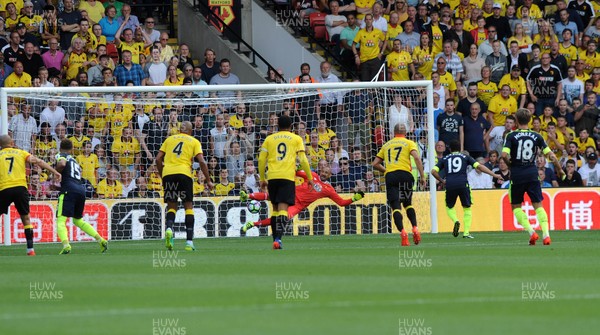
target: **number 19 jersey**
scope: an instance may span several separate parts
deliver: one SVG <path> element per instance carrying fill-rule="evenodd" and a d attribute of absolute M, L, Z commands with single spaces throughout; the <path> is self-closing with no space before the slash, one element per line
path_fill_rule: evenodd
<path fill-rule="evenodd" d="M 407 139 L 403 136 L 398 136 L 385 143 L 376 156 L 383 160 L 386 170 L 386 174 L 390 172 L 400 170 L 410 172 L 412 171 L 412 166 L 410 158 L 410 154 L 412 150 L 418 151 L 416 143 Z"/>
<path fill-rule="evenodd" d="M 509 154 L 511 167 L 511 182 L 514 184 L 525 183 L 538 180 L 538 176 L 536 164 L 536 157 L 539 151 L 542 151 L 544 155 L 551 151 L 546 144 L 542 136 L 535 131 L 519 129 L 509 133 L 506 137 L 502 152 Z"/>
<path fill-rule="evenodd" d="M 279 179 L 294 181 L 296 172 L 296 163 L 297 153 L 305 151 L 304 143 L 301 137 L 293 133 L 286 131 L 281 131 L 270 135 L 265 140 L 260 150 L 267 153 L 267 164 L 268 168 L 267 177 L 268 180 Z"/>
<path fill-rule="evenodd" d="M 176 174 L 182 174 L 192 178 L 192 167 L 193 159 L 199 154 L 203 153 L 199 141 L 193 137 L 183 133 L 169 136 L 162 145 L 160 149 L 165 155 L 164 158 L 163 177 Z"/>
<path fill-rule="evenodd" d="M 470 156 L 466 156 L 458 152 L 453 152 L 439 160 L 436 166 L 438 171 L 444 169 L 446 170 L 446 189 L 450 190 L 463 188 L 468 186 L 467 169 L 468 166 L 472 166 L 476 168 L 479 164 Z"/>

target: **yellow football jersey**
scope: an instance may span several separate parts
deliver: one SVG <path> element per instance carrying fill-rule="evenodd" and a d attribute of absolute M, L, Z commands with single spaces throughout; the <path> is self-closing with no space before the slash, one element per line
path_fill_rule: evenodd
<path fill-rule="evenodd" d="M 410 81 L 409 72 L 409 64 L 412 64 L 412 58 L 410 54 L 404 50 L 400 52 L 391 52 L 387 57 L 388 67 L 399 70 L 392 73 L 392 80 L 397 81 Z"/>
<path fill-rule="evenodd" d="M 131 142 L 123 142 L 120 136 L 114 140 L 111 150 L 114 154 L 119 154 L 118 165 L 123 166 L 133 165 L 135 161 L 135 156 L 140 153 L 140 146 L 138 140 L 134 138 L 131 139 Z"/>
<path fill-rule="evenodd" d="M 410 172 L 412 171 L 411 161 L 410 157 L 413 150 L 419 152 L 416 143 L 407 139 L 403 136 L 396 136 L 391 140 L 384 144 L 376 156 L 383 160 L 386 170 L 386 174 L 390 172 L 400 170 Z"/>
<path fill-rule="evenodd" d="M 488 108 L 488 112 L 493 113 L 493 119 L 494 123 L 493 126 L 500 126 L 504 125 L 507 116 L 515 114 L 518 108 L 516 100 L 511 96 L 508 97 L 508 99 L 504 99 L 499 93 L 491 99 Z"/>
<path fill-rule="evenodd" d="M 303 140 L 297 135 L 288 131 L 280 131 L 276 133 L 269 135 L 265 140 L 261 148 L 261 155 L 266 154 L 268 170 L 267 177 L 268 180 L 277 179 L 295 180 L 296 166 L 296 160 L 298 152 L 305 152 Z"/>
<path fill-rule="evenodd" d="M 83 150 L 82 151 L 83 143 L 86 141 L 90 141 L 90 138 L 86 136 L 83 135 L 79 137 L 79 138 L 75 136 L 71 136 L 67 138 L 72 142 L 73 146 L 73 156 L 77 157 L 78 156 L 82 154 Z"/>
<path fill-rule="evenodd" d="M 82 170 L 81 174 L 82 178 L 87 179 L 95 188 L 97 185 L 96 174 L 96 170 L 100 167 L 97 155 L 92 152 L 88 157 L 83 154 L 77 156 L 76 159 L 80 166 Z"/>
<path fill-rule="evenodd" d="M 123 187 L 123 185 L 117 180 L 116 180 L 114 185 L 108 185 L 107 181 L 108 180 L 104 179 L 98 183 L 97 190 L 97 194 L 109 199 L 122 197 Z"/>
<path fill-rule="evenodd" d="M 486 84 L 481 81 L 477 82 L 477 88 L 478 90 L 477 97 L 481 99 L 485 104 L 489 106 L 490 102 L 491 99 L 495 96 L 498 91 L 498 87 L 495 83 L 490 81 L 490 82 Z"/>
<path fill-rule="evenodd" d="M 198 140 L 193 137 L 183 133 L 175 135 L 169 136 L 161 146 L 160 151 L 164 153 L 164 164 L 162 176 L 163 177 L 176 174 L 182 174 L 187 176 L 193 178 L 191 166 L 195 157 L 199 154 L 203 154 L 200 143 Z"/>
<path fill-rule="evenodd" d="M 14 148 L 5 148 L 0 151 L 0 191 L 10 188 L 20 186 L 27 187 L 26 168 L 26 163 L 30 155 L 27 151 Z"/>

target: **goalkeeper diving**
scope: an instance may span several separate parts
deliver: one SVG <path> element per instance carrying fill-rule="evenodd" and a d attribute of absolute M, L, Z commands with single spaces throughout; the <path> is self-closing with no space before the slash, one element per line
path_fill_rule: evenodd
<path fill-rule="evenodd" d="M 329 164 L 322 162 L 319 169 L 320 175 L 311 170 L 314 187 L 311 187 L 307 182 L 307 177 L 305 171 L 297 171 L 295 175 L 302 178 L 306 181 L 296 187 L 295 205 L 289 207 L 288 214 L 288 219 L 291 219 L 311 204 L 319 199 L 326 198 L 330 199 L 340 206 L 347 206 L 354 202 L 361 200 L 364 196 L 364 192 L 358 192 L 354 193 L 353 197 L 349 199 L 343 199 L 328 182 L 322 181 L 322 178 L 326 180 L 331 177 L 331 170 Z M 241 190 L 240 195 L 240 201 L 244 202 L 250 200 L 265 201 L 269 199 L 268 194 L 263 192 L 257 192 L 249 194 Z M 253 227 L 269 226 L 271 222 L 270 217 L 256 222 L 248 221 L 242 228 L 243 233 Z"/>

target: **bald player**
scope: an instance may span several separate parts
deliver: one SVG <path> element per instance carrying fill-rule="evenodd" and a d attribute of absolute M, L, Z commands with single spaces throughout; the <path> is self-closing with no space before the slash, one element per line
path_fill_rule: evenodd
<path fill-rule="evenodd" d="M 157 167 L 159 173 L 162 177 L 164 192 L 164 200 L 167 204 L 165 242 L 166 247 L 169 251 L 173 249 L 174 239 L 173 227 L 179 199 L 183 202 L 185 210 L 186 243 L 185 250 L 191 251 L 196 250 L 193 243 L 194 223 L 193 200 L 193 183 L 192 166 L 194 158 L 198 161 L 207 182 L 207 185 L 210 191 L 213 187 L 205 160 L 204 160 L 200 142 L 192 136 L 192 124 L 188 121 L 183 121 L 180 126 L 180 133 L 167 138 L 160 148 L 156 158 Z"/>
<path fill-rule="evenodd" d="M 406 139 L 406 127 L 402 124 L 397 124 L 394 128 L 394 138 L 383 145 L 372 164 L 375 169 L 385 174 L 386 192 L 388 203 L 392 209 L 392 214 L 394 222 L 401 235 L 401 246 L 410 246 L 408 236 L 403 227 L 401 210 L 402 206 L 405 208 L 406 214 L 412 224 L 413 240 L 415 244 L 419 244 L 421 239 L 417 226 L 416 212 L 412 205 L 412 193 L 414 182 L 414 178 L 412 172 L 411 156 L 413 157 L 420 175 L 420 183 L 422 187 L 425 185 L 425 176 L 422 161 L 421 161 L 416 143 L 410 140 Z"/>
<path fill-rule="evenodd" d="M 10 204 L 14 203 L 23 225 L 27 246 L 27 255 L 31 256 L 35 256 L 35 252 L 33 246 L 33 227 L 30 221 L 29 195 L 27 185 L 27 174 L 26 170 L 27 164 L 37 165 L 53 173 L 55 181 L 61 182 L 61 174 L 45 162 L 25 151 L 15 148 L 13 139 L 8 135 L 1 135 L 0 141 L 0 214 L 7 214 Z"/>

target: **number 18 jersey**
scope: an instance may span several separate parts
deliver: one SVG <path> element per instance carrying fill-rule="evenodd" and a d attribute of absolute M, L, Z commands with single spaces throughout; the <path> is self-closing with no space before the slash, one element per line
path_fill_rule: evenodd
<path fill-rule="evenodd" d="M 536 164 L 536 156 L 540 150 L 545 154 L 551 151 L 546 144 L 542 136 L 535 131 L 519 129 L 508 134 L 505 140 L 504 146 L 502 151 L 507 153 L 510 157 L 511 169 L 511 182 L 514 184 L 525 183 L 538 180 L 538 176 Z"/>

